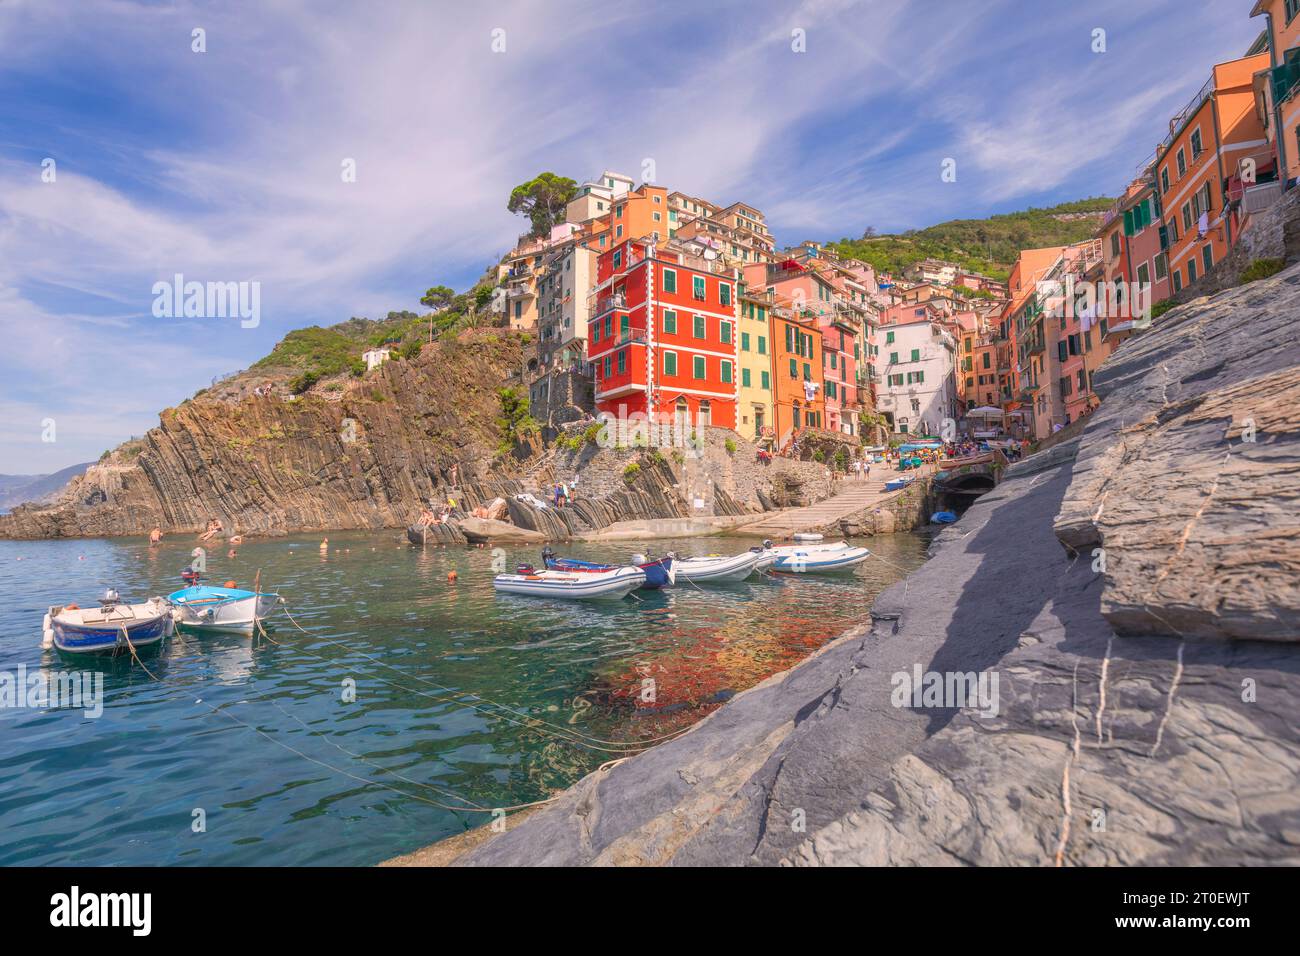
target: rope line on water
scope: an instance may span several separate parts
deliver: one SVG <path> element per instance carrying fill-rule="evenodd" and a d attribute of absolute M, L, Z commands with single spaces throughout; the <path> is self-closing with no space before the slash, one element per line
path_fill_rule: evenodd
<path fill-rule="evenodd" d="M 122 635 L 128 647 L 132 658 L 145 672 L 154 681 L 161 682 L 159 678 L 150 671 L 141 660 L 132 641 L 130 639 L 128 632 L 124 623 L 119 623 Z"/>
<path fill-rule="evenodd" d="M 644 750 L 653 744 L 673 739 L 687 732 L 690 728 L 683 728 L 668 734 L 639 741 L 614 741 L 600 738 L 553 724 L 477 694 L 458 691 L 417 674 L 411 674 L 397 667 L 340 642 L 308 631 L 297 622 L 285 604 L 282 608 L 292 624 L 303 634 L 338 646 L 378 665 L 395 671 L 401 675 L 454 694 L 459 693 L 462 697 L 471 696 L 500 710 L 487 710 L 476 704 L 460 698 L 450 698 L 421 691 L 378 678 L 382 683 L 435 700 L 471 708 L 489 717 L 504 718 L 520 726 L 543 733 L 549 733 L 563 741 L 592 750 L 630 755 Z M 310 655 L 328 663 L 326 658 Z"/>
<path fill-rule="evenodd" d="M 241 720 L 224 708 L 213 707 L 200 699 L 196 702 L 201 703 L 212 712 L 226 717 L 246 729 L 250 730 L 274 744 L 308 761 L 368 786 L 376 786 L 411 799 L 415 799 L 439 808 L 453 812 L 469 812 L 486 813 L 509 812 L 553 802 L 558 797 L 551 797 L 544 800 L 505 807 L 490 808 L 450 806 L 388 784 L 355 774 L 312 756 L 276 739 L 258 728 Z M 455 799 L 465 799 L 456 795 Z"/>

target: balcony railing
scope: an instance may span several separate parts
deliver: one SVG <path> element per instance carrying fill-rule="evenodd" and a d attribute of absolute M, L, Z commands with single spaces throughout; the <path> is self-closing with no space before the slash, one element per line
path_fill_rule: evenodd
<path fill-rule="evenodd" d="M 624 294 L 620 293 L 616 293 L 610 295 L 602 296 L 597 299 L 595 309 L 592 316 L 593 319 L 602 316 L 607 312 L 613 309 L 622 309 L 626 308 L 626 298 Z"/>

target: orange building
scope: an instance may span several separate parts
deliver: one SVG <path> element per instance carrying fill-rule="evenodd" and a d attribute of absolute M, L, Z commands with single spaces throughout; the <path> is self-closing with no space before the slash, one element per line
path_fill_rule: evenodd
<path fill-rule="evenodd" d="M 1269 142 L 1275 146 L 1281 172 L 1278 176 L 1291 184 L 1300 178 L 1300 0 L 1257 0 L 1250 16 L 1265 16 L 1269 55 L 1268 70 L 1256 75 L 1256 91 L 1260 117 L 1266 131 Z"/>
<path fill-rule="evenodd" d="M 1241 161 L 1252 158 L 1260 169 L 1270 162 L 1270 153 L 1261 120 L 1256 111 L 1253 75 L 1269 66 L 1269 54 L 1262 53 L 1215 65 L 1209 79 L 1192 100 L 1170 121 L 1170 133 L 1156 150 L 1157 181 L 1168 239 L 1167 255 L 1174 293 L 1194 282 L 1225 256 L 1240 234 L 1239 212 L 1229 209 L 1230 189 L 1240 184 Z"/>
<path fill-rule="evenodd" d="M 804 428 L 824 428 L 825 405 L 820 374 L 823 361 L 822 336 L 815 317 L 805 317 L 802 310 L 774 307 L 770 310 L 773 338 L 773 396 L 775 427 L 778 447 L 782 448 Z"/>
<path fill-rule="evenodd" d="M 582 246 L 601 252 L 612 249 L 625 240 L 646 238 L 661 241 L 669 239 L 668 214 L 668 192 L 666 188 L 643 184 L 638 188 L 613 197 L 608 214 L 596 217 L 581 225 L 582 232 L 577 241 Z"/>

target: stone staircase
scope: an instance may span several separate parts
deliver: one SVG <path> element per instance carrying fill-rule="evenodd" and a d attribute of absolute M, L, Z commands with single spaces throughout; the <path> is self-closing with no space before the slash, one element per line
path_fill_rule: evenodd
<path fill-rule="evenodd" d="M 884 490 L 886 482 L 899 476 L 897 472 L 877 466 L 881 470 L 863 481 L 842 477 L 837 484 L 834 495 L 808 506 L 773 512 L 751 524 L 746 524 L 734 530 L 738 533 L 751 534 L 777 539 L 789 537 L 797 533 L 825 527 L 863 510 L 890 500 L 904 492 Z M 923 474 L 933 471 L 933 466 L 926 466 Z"/>

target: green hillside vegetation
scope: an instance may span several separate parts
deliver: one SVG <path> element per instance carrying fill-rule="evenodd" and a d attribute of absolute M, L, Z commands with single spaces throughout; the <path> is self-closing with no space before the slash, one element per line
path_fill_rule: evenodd
<path fill-rule="evenodd" d="M 273 348 L 272 352 L 252 365 L 251 370 L 285 370 L 295 373 L 289 384 L 294 393 L 305 391 L 321 379 L 344 373 L 359 377 L 366 371 L 361 353 L 372 347 L 389 346 L 396 358 L 409 358 L 418 354 L 422 345 L 429 341 L 431 324 L 435 340 L 482 322 L 478 312 L 491 300 L 491 283 L 481 282 L 468 292 L 453 296 L 445 308 L 433 313 L 418 314 L 410 311 L 391 312 L 383 319 L 374 320 L 358 317 L 328 327 L 314 326 L 291 331 Z"/>
<path fill-rule="evenodd" d="M 870 229 L 859 239 L 843 239 L 827 244 L 841 255 L 869 263 L 879 272 L 900 273 L 908 265 L 927 258 L 941 259 L 1004 281 L 1021 249 L 1071 244 L 1092 238 L 1102 215 L 1114 203 L 1111 198 L 1095 197 L 1044 208 L 1037 208 L 980 219 L 960 219 L 898 234 L 877 235 Z M 1085 218 L 1061 218 L 1082 214 Z"/>

